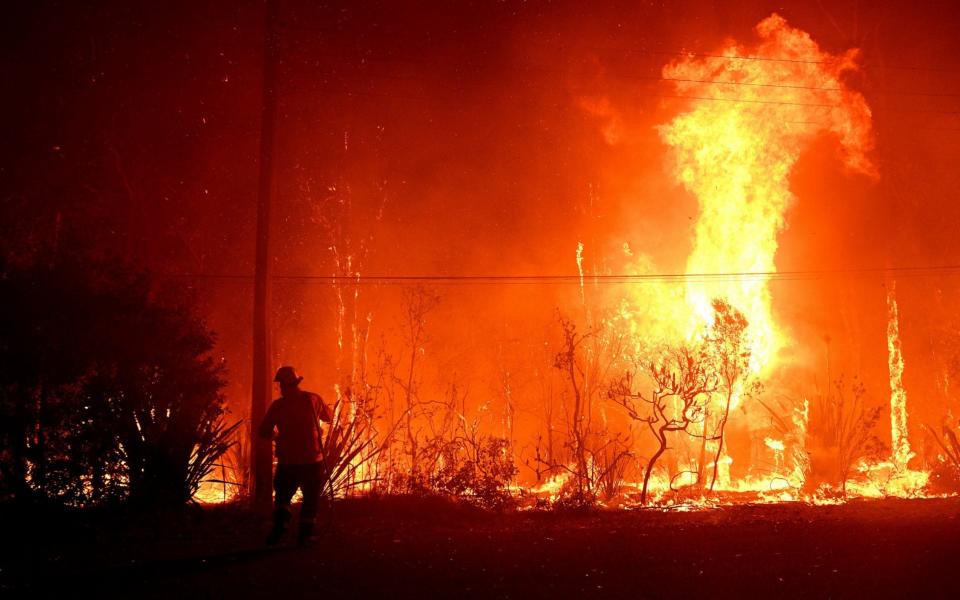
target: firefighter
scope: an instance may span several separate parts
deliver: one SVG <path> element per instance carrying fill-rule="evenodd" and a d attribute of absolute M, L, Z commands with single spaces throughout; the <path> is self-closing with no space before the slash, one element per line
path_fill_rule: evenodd
<path fill-rule="evenodd" d="M 267 545 L 275 545 L 280 541 L 291 517 L 291 500 L 298 488 L 302 490 L 303 498 L 298 529 L 298 542 L 303 545 L 310 540 L 313 532 L 321 489 L 326 477 L 322 454 L 323 444 L 320 422 L 331 423 L 331 413 L 319 395 L 300 389 L 301 379 L 292 366 L 282 366 L 276 373 L 274 381 L 279 384 L 281 397 L 272 402 L 259 428 L 259 435 L 272 440 L 276 429 L 276 450 L 277 466 L 274 478 L 275 503 L 273 517 L 273 526 L 267 538 Z"/>

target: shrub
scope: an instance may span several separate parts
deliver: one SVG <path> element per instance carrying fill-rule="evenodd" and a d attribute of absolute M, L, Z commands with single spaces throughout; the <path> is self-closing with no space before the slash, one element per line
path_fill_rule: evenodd
<path fill-rule="evenodd" d="M 89 505 L 124 499 L 153 503 L 180 503 L 188 501 L 211 466 L 229 446 L 236 426 L 224 423 L 223 364 L 212 356 L 215 338 L 188 300 L 174 292 L 165 294 L 151 277 L 116 265 L 88 264 L 63 260 L 53 266 L 40 264 L 4 270 L 0 298 L 8 309 L 0 320 L 0 380 L 3 412 L 13 415 L 0 432 L 9 451 L 2 455 L 3 486 L 18 497 L 37 496 L 72 505 Z"/>
<path fill-rule="evenodd" d="M 509 484 L 518 471 L 514 463 L 507 439 L 489 436 L 473 442 L 458 438 L 446 444 L 442 450 L 442 466 L 433 478 L 433 486 L 439 492 L 466 499 L 482 507 L 492 509 L 500 509 L 513 505 L 515 500 L 509 488 Z"/>

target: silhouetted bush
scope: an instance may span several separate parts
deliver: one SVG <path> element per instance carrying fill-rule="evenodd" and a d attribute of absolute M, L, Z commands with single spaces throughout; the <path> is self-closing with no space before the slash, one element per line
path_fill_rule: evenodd
<path fill-rule="evenodd" d="M 5 308 L 0 319 L 0 408 L 3 424 L 0 435 L 4 451 L 0 458 L 0 490 L 6 495 L 49 499 L 72 505 L 87 505 L 127 499 L 139 502 L 176 503 L 188 501 L 216 458 L 228 448 L 234 428 L 224 424 L 223 364 L 211 355 L 216 340 L 190 302 L 175 292 L 161 290 L 152 278 L 125 268 L 63 259 L 54 265 L 39 263 L 27 267 L 5 268 L 0 283 L 0 302 Z"/>

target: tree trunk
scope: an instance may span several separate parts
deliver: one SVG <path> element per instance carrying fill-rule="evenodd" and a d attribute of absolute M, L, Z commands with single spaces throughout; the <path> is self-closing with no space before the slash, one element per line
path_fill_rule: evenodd
<path fill-rule="evenodd" d="M 417 476 L 418 466 L 418 453 L 417 442 L 412 428 L 413 412 L 413 402 L 414 400 L 412 387 L 415 369 L 415 361 L 419 336 L 416 336 L 411 347 L 411 358 L 410 362 L 406 388 L 405 387 L 407 411 L 406 409 L 407 431 L 411 464 L 410 466 L 411 484 Z"/>
<path fill-rule="evenodd" d="M 705 413 L 704 417 L 702 437 L 698 461 L 697 483 L 698 487 L 702 490 L 706 488 L 706 447 L 708 434 L 707 433 L 707 422 L 710 414 Z"/>
<path fill-rule="evenodd" d="M 573 430 L 575 458 L 577 462 L 577 469 L 578 491 L 581 501 L 585 494 L 590 492 L 590 483 L 586 460 L 582 427 L 583 416 L 582 397 L 575 376 L 574 354 L 575 350 L 572 346 L 570 350 L 571 355 L 568 364 L 568 371 L 574 395 Z"/>
<path fill-rule="evenodd" d="M 641 504 L 646 506 L 649 480 L 656 462 L 665 451 L 667 446 L 666 435 L 662 428 L 658 434 L 659 447 L 658 449 L 648 462 L 645 473 L 644 478 L 641 495 Z"/>
<path fill-rule="evenodd" d="M 719 462 L 724 446 L 725 428 L 729 415 L 732 398 L 732 391 L 728 391 L 726 397 L 726 401 L 722 418 L 719 424 L 718 445 L 713 467 L 712 477 L 709 489 L 712 493 L 718 476 L 718 470 Z"/>

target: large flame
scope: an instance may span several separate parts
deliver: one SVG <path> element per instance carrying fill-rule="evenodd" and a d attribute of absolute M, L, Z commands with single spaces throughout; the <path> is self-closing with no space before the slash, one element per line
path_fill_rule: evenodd
<path fill-rule="evenodd" d="M 894 464 L 901 470 L 905 470 L 909 461 L 913 455 L 911 451 L 908 437 L 906 392 L 902 383 L 902 376 L 904 368 L 904 362 L 900 346 L 899 321 L 899 312 L 895 289 L 895 282 L 891 282 L 887 292 L 888 316 L 887 338 L 888 348 L 888 359 L 891 394 L 890 398 L 891 410 L 891 458 Z"/>
<path fill-rule="evenodd" d="M 756 373 L 770 366 L 788 338 L 774 321 L 768 281 L 776 266 L 777 235 L 785 226 L 785 213 L 792 200 L 789 176 L 800 155 L 821 132 L 838 135 L 845 165 L 866 174 L 875 172 L 865 153 L 871 148 L 871 112 L 862 95 L 848 89 L 842 80 L 843 73 L 856 69 L 856 49 L 835 57 L 821 50 L 806 32 L 790 27 L 782 17 L 774 14 L 755 27 L 762 42 L 752 49 L 731 42 L 716 55 L 702 58 L 686 57 L 663 68 L 664 77 L 675 82 L 680 96 L 692 98 L 689 110 L 658 129 L 662 140 L 673 149 L 675 178 L 699 200 L 700 212 L 696 222 L 694 246 L 686 267 L 688 275 L 732 274 L 705 282 L 696 278 L 688 285 L 687 299 L 694 316 L 688 330 L 699 330 L 712 319 L 711 299 L 725 297 L 750 322 L 751 370 Z"/>
<path fill-rule="evenodd" d="M 634 303 L 620 315 L 642 337 L 672 343 L 702 335 L 714 325 L 714 299 L 721 298 L 746 317 L 748 324 L 745 335 L 750 357 L 749 370 L 753 375 L 768 375 L 776 367 L 779 351 L 789 343 L 789 335 L 775 320 L 769 283 L 777 269 L 775 261 L 779 234 L 786 225 L 786 212 L 795 198 L 790 190 L 790 174 L 801 156 L 820 135 L 833 136 L 839 143 L 840 159 L 849 170 L 876 177 L 876 171 L 866 155 L 872 148 L 871 112 L 863 96 L 847 87 L 843 76 L 857 69 L 858 49 L 835 55 L 821 50 L 808 34 L 790 26 L 776 13 L 757 25 L 759 43 L 752 47 L 732 41 L 710 55 L 686 56 L 663 67 L 663 78 L 675 83 L 678 98 L 687 103 L 687 109 L 657 131 L 671 150 L 672 172 L 677 182 L 694 195 L 699 205 L 692 248 L 686 267 L 685 311 L 677 311 L 678 291 L 665 285 L 634 290 Z M 803 486 L 809 464 L 804 449 L 808 416 L 808 403 L 793 408 L 792 431 L 780 432 L 789 439 L 765 438 L 763 449 L 774 466 L 773 473 L 748 475 L 736 481 L 729 477 L 730 456 L 712 440 L 705 445 L 709 463 L 699 468 L 718 466 L 717 489 L 772 492 L 778 500 Z M 710 399 L 703 424 L 703 435 L 739 402 L 743 389 L 732 393 L 732 406 L 724 406 L 719 394 Z M 646 256 L 637 258 L 634 266 L 641 274 L 655 271 Z M 691 456 L 695 453 L 678 448 L 680 455 Z M 684 468 L 696 473 L 697 465 Z"/>
<path fill-rule="evenodd" d="M 857 468 L 863 477 L 847 481 L 847 489 L 857 495 L 867 497 L 915 497 L 923 495 L 930 476 L 929 471 L 910 468 L 909 463 L 915 455 L 911 449 L 908 436 L 907 396 L 902 379 L 905 365 L 901 349 L 899 308 L 896 296 L 896 281 L 891 281 L 887 288 L 887 342 L 890 394 L 891 454 L 888 460 L 871 463 L 861 460 Z"/>

